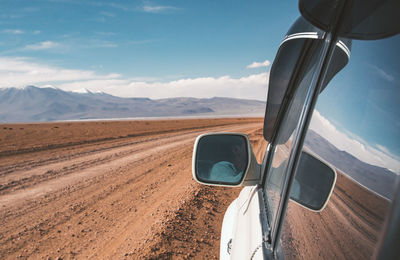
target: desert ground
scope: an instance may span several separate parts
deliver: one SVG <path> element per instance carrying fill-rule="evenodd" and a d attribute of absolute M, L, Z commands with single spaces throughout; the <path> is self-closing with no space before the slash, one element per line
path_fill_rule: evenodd
<path fill-rule="evenodd" d="M 217 188 L 198 184 L 192 179 L 191 166 L 193 144 L 197 135 L 207 132 L 235 131 L 248 134 L 259 163 L 267 145 L 262 136 L 262 119 L 254 118 L 214 119 L 69 122 L 27 124 L 0 124 L 0 238 L 0 259 L 172 259 L 216 259 L 219 254 L 219 237 L 223 215 L 228 205 L 240 193 L 240 188 Z M 285 250 L 286 259 L 368 259 L 373 255 L 389 202 L 365 189 L 338 170 L 338 177 L 333 194 L 326 208 L 320 213 L 314 213 L 290 201 L 281 244 Z"/>
<path fill-rule="evenodd" d="M 388 200 L 373 193 L 354 181 L 338 170 L 337 171 L 337 179 L 335 187 L 331 197 L 327 205 L 323 211 L 319 213 L 312 212 L 292 202 L 289 203 L 282 240 L 285 253 L 287 259 L 370 259 L 374 256 L 374 251 L 379 239 L 379 234 L 383 227 L 384 222 L 384 218 L 388 210 L 389 202 Z"/>
<path fill-rule="evenodd" d="M 210 187 L 198 184 L 192 179 L 191 166 L 193 144 L 197 135 L 207 132 L 233 131 L 248 133 L 259 162 L 267 146 L 262 137 L 262 118 L 228 118 L 224 119 L 200 119 L 174 120 L 67 122 L 27 124 L 0 124 L 0 221 L 0 259 L 87 259 L 151 259 L 168 258 L 185 259 L 189 258 L 206 259 L 219 258 L 219 236 L 223 215 L 228 205 L 239 193 L 240 189 Z"/>

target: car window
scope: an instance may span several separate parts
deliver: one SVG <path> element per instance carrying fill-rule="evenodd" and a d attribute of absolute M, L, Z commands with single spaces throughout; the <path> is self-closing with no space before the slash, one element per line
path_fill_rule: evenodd
<path fill-rule="evenodd" d="M 271 70 L 268 97 L 264 127 L 264 137 L 271 142 L 268 165 L 266 169 L 266 177 L 263 184 L 269 227 L 270 225 L 272 246 L 276 251 L 277 247 L 281 220 L 286 206 L 285 198 L 290 177 L 293 163 L 298 151 L 297 147 L 298 139 L 304 130 L 304 119 L 306 115 L 306 107 L 310 104 L 317 78 L 320 72 L 321 64 L 324 57 L 324 48 L 330 43 L 323 40 L 325 34 L 317 29 L 307 26 L 307 21 L 299 19 L 289 31 L 288 35 L 284 39 L 279 49 Z M 351 42 L 345 39 L 341 39 L 336 44 L 331 60 L 332 65 L 328 70 L 321 89 L 347 64 Z M 294 31 L 297 25 L 301 25 L 300 29 L 305 27 L 307 32 Z M 268 109 L 274 110 L 269 114 Z"/>
<path fill-rule="evenodd" d="M 278 212 L 282 202 L 285 184 L 288 176 L 287 170 L 289 158 L 290 158 L 293 147 L 294 139 L 296 136 L 300 126 L 298 124 L 304 107 L 305 101 L 309 93 L 309 88 L 315 72 L 320 56 L 320 49 L 317 49 L 309 58 L 304 65 L 308 68 L 304 70 L 306 72 L 293 88 L 294 89 L 293 98 L 290 103 L 281 123 L 273 144 L 277 144 L 272 152 L 271 165 L 264 185 L 268 214 L 269 223 L 273 233 L 276 232 L 277 221 L 279 220 Z M 315 40 L 314 44 L 321 46 L 322 40 Z M 293 48 L 297 47 L 293 44 Z"/>
<path fill-rule="evenodd" d="M 349 63 L 328 85 L 320 95 L 306 136 L 303 149 L 315 153 L 337 170 L 337 182 L 326 208 L 320 213 L 314 213 L 290 201 L 283 229 L 283 247 L 287 259 L 369 259 L 374 255 L 383 229 L 383 225 L 398 182 L 400 171 L 400 82 L 399 72 L 400 54 L 397 49 L 400 44 L 400 35 L 386 39 L 377 41 L 353 41 L 352 51 Z"/>

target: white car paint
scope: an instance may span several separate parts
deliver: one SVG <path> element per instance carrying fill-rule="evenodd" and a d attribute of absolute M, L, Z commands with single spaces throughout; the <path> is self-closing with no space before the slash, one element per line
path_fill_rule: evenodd
<path fill-rule="evenodd" d="M 230 205 L 224 217 L 221 236 L 220 259 L 263 259 L 263 255 L 261 247 L 262 243 L 262 229 L 260 219 L 260 210 L 257 186 L 245 186 L 236 200 Z M 228 234 L 232 234 L 232 242 L 231 255 L 227 254 L 227 244 L 230 239 Z"/>
<path fill-rule="evenodd" d="M 233 230 L 234 226 L 236 222 L 237 204 L 237 199 L 235 199 L 229 206 L 226 211 L 224 215 L 222 226 L 220 244 L 220 260 L 229 260 L 230 258 L 230 252 L 228 252 L 228 247 L 229 241 L 231 241 L 232 240 L 234 235 Z"/>

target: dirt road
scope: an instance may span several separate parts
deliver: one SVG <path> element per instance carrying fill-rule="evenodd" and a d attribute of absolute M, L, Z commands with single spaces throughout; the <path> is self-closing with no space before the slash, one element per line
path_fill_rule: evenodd
<path fill-rule="evenodd" d="M 4 145 L 0 149 L 0 217 L 2 224 L 0 228 L 0 259 L 28 258 L 61 259 L 99 258 L 106 259 L 192 258 L 207 259 L 219 257 L 219 233 L 224 211 L 240 190 L 236 189 L 212 188 L 196 184 L 191 178 L 191 160 L 194 138 L 201 133 L 215 131 L 231 131 L 248 133 L 259 161 L 266 147 L 262 134 L 262 119 L 220 119 L 216 120 L 176 120 L 129 122 L 108 122 L 1 125 L 0 140 Z"/>
<path fill-rule="evenodd" d="M 373 255 L 379 239 L 379 234 L 382 230 L 386 214 L 389 207 L 389 200 L 383 198 L 371 192 L 338 170 L 337 169 L 338 177 L 334 190 L 330 199 L 325 209 L 319 213 L 312 212 L 290 201 L 287 216 L 283 230 L 283 245 L 287 259 L 370 259 Z"/>

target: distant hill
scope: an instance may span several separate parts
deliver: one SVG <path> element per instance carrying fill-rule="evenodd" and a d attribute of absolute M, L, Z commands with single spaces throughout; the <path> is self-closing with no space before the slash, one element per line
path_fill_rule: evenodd
<path fill-rule="evenodd" d="M 89 91 L 72 92 L 68 92 L 55 88 L 40 88 L 33 86 L 29 86 L 22 89 L 16 88 L 12 88 L 0 89 L 0 122 L 30 122 L 64 120 L 93 119 L 118 118 L 181 116 L 210 115 L 264 115 L 265 103 L 264 101 L 214 97 L 205 99 L 189 98 L 173 98 L 153 100 L 148 98 L 122 98 L 103 93 L 93 93 Z"/>
<path fill-rule="evenodd" d="M 318 154 L 323 159 L 346 174 L 354 179 L 358 182 L 379 194 L 387 198 L 393 198 L 395 190 L 395 185 L 397 175 L 387 169 L 362 162 L 352 155 L 345 151 L 341 151 L 324 138 L 313 131 L 309 129 L 304 145 L 312 151 Z"/>

